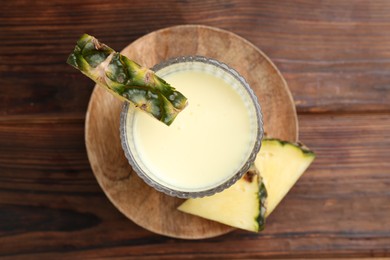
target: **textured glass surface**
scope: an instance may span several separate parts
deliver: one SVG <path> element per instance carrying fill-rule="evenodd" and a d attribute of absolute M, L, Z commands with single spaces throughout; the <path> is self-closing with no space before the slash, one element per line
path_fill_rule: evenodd
<path fill-rule="evenodd" d="M 151 176 L 138 154 L 133 141 L 128 139 L 127 131 L 132 131 L 132 120 L 135 110 L 129 103 L 124 103 L 121 114 L 120 133 L 122 147 L 129 162 L 135 172 L 149 185 L 157 190 L 172 196 L 183 198 L 191 198 L 207 196 L 217 193 L 233 185 L 249 168 L 254 161 L 260 148 L 263 135 L 263 126 L 261 109 L 256 97 L 244 78 L 238 74 L 235 70 L 216 60 L 200 56 L 185 56 L 168 60 L 157 65 L 153 69 L 159 76 L 163 77 L 176 72 L 191 69 L 202 70 L 212 74 L 222 79 L 231 85 L 241 96 L 245 96 L 244 100 L 248 100 L 245 104 L 248 109 L 250 116 L 254 118 L 252 128 L 253 135 L 251 143 L 252 148 L 248 153 L 248 158 L 238 172 L 222 183 L 216 184 L 217 186 L 208 188 L 204 190 L 190 191 L 173 188 L 155 181 Z"/>

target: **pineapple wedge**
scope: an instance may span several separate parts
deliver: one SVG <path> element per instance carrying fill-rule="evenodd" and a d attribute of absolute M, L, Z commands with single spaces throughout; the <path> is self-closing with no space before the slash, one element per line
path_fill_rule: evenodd
<path fill-rule="evenodd" d="M 184 109 L 187 104 L 187 98 L 177 91 L 152 71 L 139 65 L 135 62 L 115 51 L 92 36 L 84 34 L 77 42 L 73 52 L 69 56 L 67 60 L 68 64 L 74 67 L 103 87 L 121 100 L 129 101 L 136 106 L 150 114 L 167 125 L 171 124 L 180 111 Z"/>
<path fill-rule="evenodd" d="M 269 216 L 304 172 L 315 159 L 315 154 L 311 151 L 301 145 L 275 139 L 263 139 L 261 149 L 256 158 L 255 163 L 263 178 L 264 183 L 268 193 L 266 217 Z"/>
<path fill-rule="evenodd" d="M 264 227 L 266 207 L 265 206 L 266 193 L 264 185 L 261 185 L 261 179 L 256 169 L 253 166 L 244 176 L 233 185 L 227 189 L 221 192 L 208 197 L 189 199 L 180 205 L 177 209 L 183 212 L 195 215 L 222 223 L 227 225 L 246 230 L 256 232 L 261 231 Z"/>
<path fill-rule="evenodd" d="M 262 143 L 261 149 L 256 158 L 254 166 L 246 175 L 231 187 L 217 194 L 207 197 L 187 200 L 177 208 L 181 211 L 195 215 L 229 225 L 238 228 L 256 232 L 260 231 L 264 228 L 265 222 L 265 218 L 272 212 L 303 173 L 313 161 L 315 159 L 315 155 L 312 151 L 299 145 L 276 139 L 264 139 Z M 248 176 L 254 176 L 252 183 L 247 181 Z M 261 177 L 257 170 L 261 173 Z"/>

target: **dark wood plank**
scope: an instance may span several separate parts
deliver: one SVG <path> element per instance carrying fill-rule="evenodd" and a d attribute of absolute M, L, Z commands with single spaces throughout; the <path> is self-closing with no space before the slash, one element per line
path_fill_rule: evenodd
<path fill-rule="evenodd" d="M 213 258 L 306 257 L 312 258 L 325 257 L 353 257 L 390 256 L 390 205 L 390 163 L 388 155 L 390 151 L 390 114 L 347 114 L 343 115 L 325 114 L 299 114 L 302 141 L 317 153 L 317 159 L 270 217 L 265 231 L 259 234 L 237 231 L 221 237 L 196 241 L 178 240 L 156 235 L 138 227 L 118 212 L 107 200 L 93 176 L 86 157 L 83 138 L 84 120 L 76 116 L 64 118 L 44 116 L 35 118 L 14 116 L 0 122 L 0 256 L 8 256 L 12 258 L 43 258 L 132 257 L 136 259 L 166 259 L 177 257 Z"/>
<path fill-rule="evenodd" d="M 0 257 L 15 259 L 125 258 L 142 259 L 203 258 L 211 259 L 282 258 L 390 257 L 390 251 L 390 174 L 390 113 L 390 2 L 385 0 L 273 1 L 236 0 L 222 1 L 209 0 L 201 1 L 110 1 L 76 0 L 36 1 L 16 0 L 2 2 L 0 10 Z M 93 176 L 86 156 L 84 142 L 84 117 L 93 83 L 78 72 L 65 64 L 66 58 L 81 33 L 89 32 L 118 50 L 146 33 L 172 25 L 194 23 L 214 26 L 229 30 L 242 36 L 264 51 L 281 70 L 290 87 L 300 114 L 300 139 L 317 152 L 318 158 L 269 219 L 266 231 L 260 234 L 237 231 L 222 237 L 198 241 L 177 240 L 152 234 L 129 221 L 112 206 L 104 195 Z"/>
<path fill-rule="evenodd" d="M 390 2 L 385 0 L 365 1 L 278 1 L 250 1 L 232 0 L 224 2 L 218 1 L 117 1 L 113 3 L 109 1 L 33 1 L 4 1 L 0 10 L 0 83 L 1 87 L 0 102 L 0 116 L 53 112 L 54 113 L 84 113 L 92 83 L 64 63 L 80 34 L 87 32 L 94 35 L 114 48 L 120 50 L 139 37 L 154 30 L 178 24 L 205 24 L 229 30 L 242 36 L 264 51 L 279 67 L 289 83 L 299 111 L 321 112 L 326 111 L 390 111 L 390 20 Z"/>

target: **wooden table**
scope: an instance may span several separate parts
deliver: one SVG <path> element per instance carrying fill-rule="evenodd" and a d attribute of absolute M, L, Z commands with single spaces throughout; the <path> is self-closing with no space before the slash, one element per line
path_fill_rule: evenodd
<path fill-rule="evenodd" d="M 128 258 L 141 259 L 202 258 L 224 259 L 237 258 L 361 258 L 390 256 L 390 1 L 244 1 L 238 0 L 218 1 L 2 1 L 0 12 L 0 257 L 19 259 L 43 259 Z M 266 53 L 279 68 L 289 85 L 297 107 L 300 127 L 300 139 L 317 153 L 317 159 L 270 217 L 265 231 L 259 234 L 237 231 L 219 237 L 203 240 L 180 240 L 154 234 L 136 225 L 122 215 L 108 200 L 97 183 L 88 162 L 84 140 L 84 125 L 86 108 L 94 83 L 64 63 L 78 36 L 85 32 L 102 39 L 118 50 L 140 37 L 154 30 L 178 24 L 203 24 L 229 30 L 245 38 Z"/>

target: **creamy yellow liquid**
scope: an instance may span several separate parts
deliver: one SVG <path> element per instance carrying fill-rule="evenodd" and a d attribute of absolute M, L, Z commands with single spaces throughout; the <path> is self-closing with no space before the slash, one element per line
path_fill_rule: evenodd
<path fill-rule="evenodd" d="M 162 77 L 186 96 L 189 102 L 187 107 L 180 113 L 171 125 L 167 126 L 153 118 L 146 113 L 137 110 L 134 115 L 134 120 L 132 137 L 128 136 L 127 140 L 133 140 L 140 160 L 152 179 L 168 187 L 185 191 L 197 191 L 214 187 L 229 179 L 240 169 L 247 159 L 253 147 L 252 141 L 253 137 L 253 124 L 249 110 L 241 95 L 222 79 L 214 76 L 208 72 L 191 70 L 172 73 Z"/>

